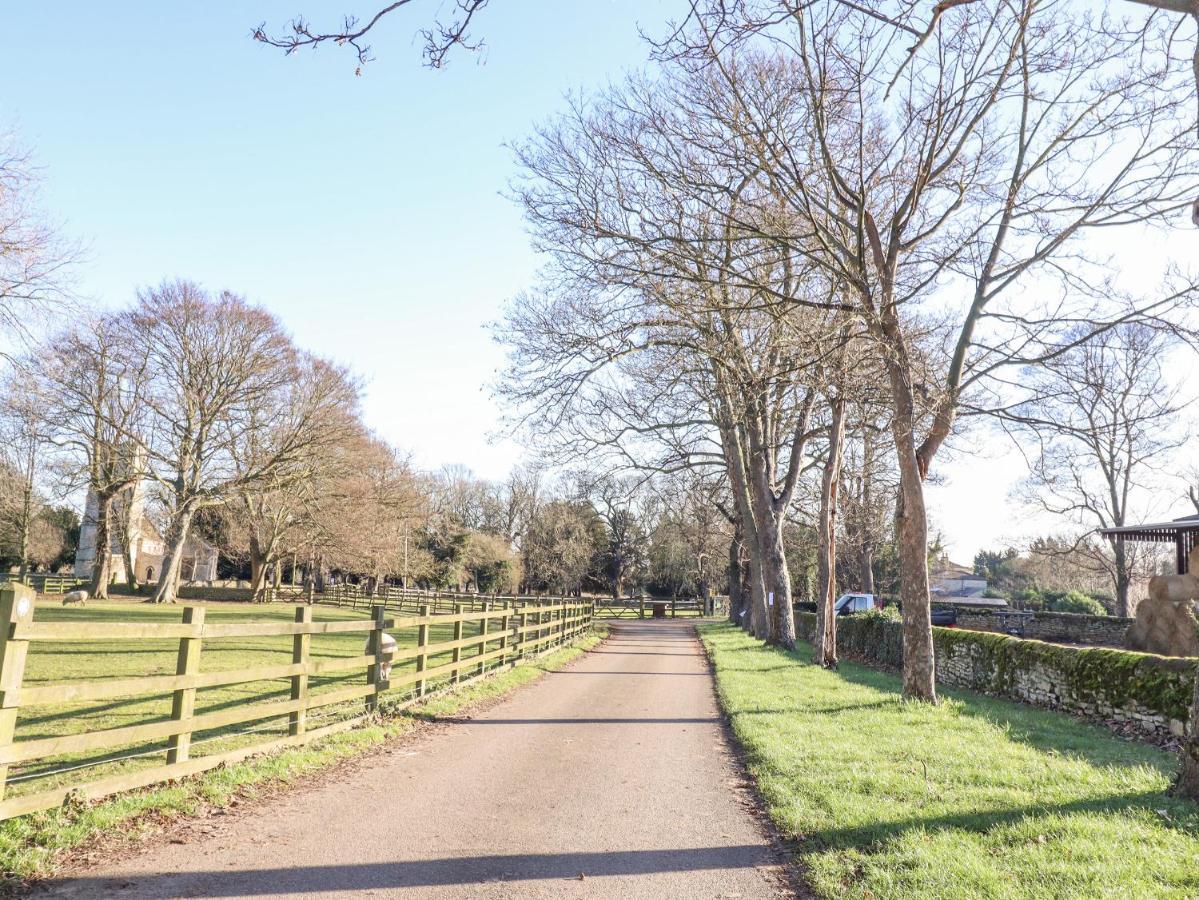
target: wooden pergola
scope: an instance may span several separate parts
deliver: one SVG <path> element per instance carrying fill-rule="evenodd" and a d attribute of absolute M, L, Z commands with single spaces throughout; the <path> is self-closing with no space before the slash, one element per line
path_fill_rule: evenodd
<path fill-rule="evenodd" d="M 1176 552 L 1176 564 L 1178 575 L 1188 572 L 1188 554 L 1199 540 L 1199 515 L 1183 517 L 1169 522 L 1101 529 L 1101 534 L 1123 540 L 1142 542 L 1174 543 Z"/>

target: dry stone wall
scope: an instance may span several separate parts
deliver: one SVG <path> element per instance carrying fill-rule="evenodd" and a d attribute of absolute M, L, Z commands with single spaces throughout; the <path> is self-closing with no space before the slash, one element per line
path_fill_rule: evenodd
<path fill-rule="evenodd" d="M 1133 622 L 1132 618 L 1048 612 L 1037 612 L 1025 624 L 1025 637 L 1033 639 L 1047 641 L 1122 648 L 1126 632 Z M 977 631 L 1003 632 L 999 617 L 988 611 L 965 608 L 957 606 L 957 620 L 959 627 Z"/>
<path fill-rule="evenodd" d="M 934 628 L 937 681 L 942 684 L 965 688 L 1087 718 L 1099 719 L 1144 737 L 1159 740 L 1184 733 L 1189 713 L 1198 660 L 1166 657 L 1105 648 L 1062 647 L 1042 642 L 962 629 Z M 883 616 L 870 614 L 837 619 L 837 652 L 848 658 L 893 669 L 902 667 L 902 625 Z M 815 633 L 815 614 L 799 613 L 796 618 L 799 635 L 810 642 Z"/>

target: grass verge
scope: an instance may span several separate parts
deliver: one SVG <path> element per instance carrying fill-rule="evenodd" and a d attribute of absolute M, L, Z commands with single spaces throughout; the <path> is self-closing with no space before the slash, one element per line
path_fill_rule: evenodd
<path fill-rule="evenodd" d="M 380 719 L 368 725 L 328 737 L 308 745 L 256 757 L 169 784 L 118 795 L 81 808 L 49 810 L 0 823 L 0 888 L 9 893 L 27 882 L 50 876 L 65 854 L 90 841 L 118 831 L 135 839 L 153 833 L 165 822 L 209 808 L 252 800 L 257 794 L 295 782 L 334 763 L 359 755 L 391 738 L 409 732 L 422 721 L 452 715 L 505 694 L 567 664 L 601 641 L 607 635 L 607 626 L 597 623 L 589 634 L 572 645 L 436 695 L 400 710 L 385 701 Z"/>
<path fill-rule="evenodd" d="M 1079 898 L 1199 898 L 1199 806 L 1165 795 L 1176 759 L 1157 748 L 1121 740 L 1105 731 L 1062 715 L 961 691 L 950 691 L 937 708 L 903 702 L 897 677 L 848 663 L 833 673 L 812 665 L 806 644 L 794 653 L 765 647 L 726 622 L 698 626 L 715 668 L 719 697 L 774 822 L 799 843 L 800 862 L 813 892 L 819 897 L 886 898 Z"/>

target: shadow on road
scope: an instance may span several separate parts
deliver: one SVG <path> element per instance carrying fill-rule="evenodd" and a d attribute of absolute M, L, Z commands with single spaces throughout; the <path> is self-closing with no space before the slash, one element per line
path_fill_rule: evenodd
<path fill-rule="evenodd" d="M 503 855 L 348 865 L 298 866 L 285 868 L 155 874 L 125 878 L 80 878 L 49 881 L 46 887 L 63 889 L 76 896 L 117 896 L 123 889 L 141 897 L 175 897 L 182 891 L 206 897 L 231 897 L 314 893 L 531 880 L 571 879 L 673 872 L 751 868 L 765 864 L 765 847 L 751 844 L 722 847 L 583 853 Z"/>

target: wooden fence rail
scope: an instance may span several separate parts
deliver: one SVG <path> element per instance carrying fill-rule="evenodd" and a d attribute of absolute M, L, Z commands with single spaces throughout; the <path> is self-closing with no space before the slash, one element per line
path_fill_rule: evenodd
<path fill-rule="evenodd" d="M 183 606 L 180 622 L 34 622 L 34 591 L 26 585 L 0 584 L 0 820 L 60 805 L 71 796 L 89 799 L 184 776 L 259 753 L 306 742 L 353 726 L 375 710 L 390 691 L 400 703 L 423 697 L 435 682 L 453 685 L 571 641 L 590 627 L 594 611 L 590 600 L 541 603 L 481 600 L 477 609 L 460 602 L 447 613 L 434 612 L 431 603 L 421 603 L 412 615 L 389 616 L 385 601 L 373 604 L 370 618 L 313 622 L 312 606 L 297 606 L 294 621 L 206 622 L 204 606 Z M 24 676 L 29 651 L 42 643 L 115 640 L 160 641 L 165 638 L 179 641 L 175 674 L 25 685 Z M 170 693 L 171 709 L 168 719 L 66 735 L 15 739 L 19 713 L 29 707 Z M 160 756 L 161 761 L 143 768 L 89 781 L 80 778 L 44 791 L 7 796 L 10 766 L 37 764 L 50 776 L 113 762 L 113 755 L 148 743 L 152 749 L 126 757 Z M 206 672 L 202 666 L 206 640 L 271 637 L 291 637 L 291 663 Z M 286 718 L 286 737 L 261 740 L 235 749 L 198 756 L 192 755 L 193 737 L 199 733 Z M 245 700 L 197 713 L 197 690 L 285 679 L 290 689 L 285 700 Z M 311 645 L 313 636 L 358 634 L 364 637 L 364 653 L 340 658 L 313 659 Z M 330 725 L 312 729 L 309 712 L 355 701 L 361 705 Z M 53 768 L 55 758 L 78 753 L 102 753 L 98 761 Z M 388 633 L 415 632 L 415 644 L 384 652 Z M 342 679 L 320 691 L 310 691 L 312 677 L 337 675 Z M 452 639 L 432 641 L 432 629 L 451 626 Z M 361 672 L 365 683 L 347 684 L 343 678 Z"/>
<path fill-rule="evenodd" d="M 34 573 L 28 573 L 20 579 L 15 577 L 11 580 L 17 581 L 33 588 L 40 594 L 60 594 L 86 587 L 90 584 L 90 580 L 77 577 L 73 575 L 61 575 Z"/>

